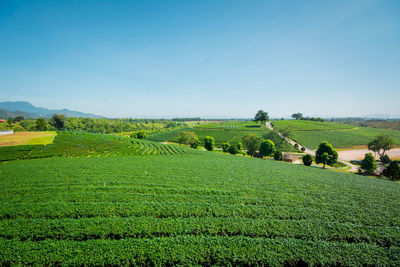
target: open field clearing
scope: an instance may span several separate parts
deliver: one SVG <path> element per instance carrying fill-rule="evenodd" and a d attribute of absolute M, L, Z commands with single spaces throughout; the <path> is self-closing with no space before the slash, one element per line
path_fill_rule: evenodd
<path fill-rule="evenodd" d="M 0 147 L 2 146 L 6 146 L 29 145 L 44 145 L 51 144 L 57 134 L 55 131 L 39 131 L 37 132 L 17 132 L 13 134 L 7 135 L 0 135 Z"/>
<path fill-rule="evenodd" d="M 24 264 L 99 265 L 118 265 L 125 264 L 148 265 L 202 264 L 209 265 L 282 265 L 286 263 L 304 263 L 320 265 L 400 265 L 400 184 L 383 180 L 272 161 L 207 152 L 169 156 L 134 156 L 62 158 L 54 158 L 12 161 L 0 165 L 0 265 Z"/>
<path fill-rule="evenodd" d="M 375 152 L 370 151 L 367 149 L 358 149 L 356 150 L 352 150 L 338 151 L 339 157 L 340 159 L 349 161 L 352 160 L 360 160 L 364 159 L 366 153 L 372 153 L 378 161 L 380 155 L 373 153 Z M 400 148 L 396 148 L 391 150 L 390 150 L 385 153 L 386 154 L 392 159 L 400 159 Z"/>

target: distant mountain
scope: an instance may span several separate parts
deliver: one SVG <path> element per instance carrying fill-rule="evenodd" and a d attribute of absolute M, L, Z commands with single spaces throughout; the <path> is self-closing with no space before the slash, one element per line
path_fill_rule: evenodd
<path fill-rule="evenodd" d="M 0 109 L 0 118 L 6 119 L 7 118 L 14 118 L 18 116 L 23 116 L 25 118 L 34 118 L 38 117 L 34 114 L 20 111 L 10 111 L 2 109 Z"/>
<path fill-rule="evenodd" d="M 400 118 L 400 116 L 385 114 L 372 114 L 364 116 L 364 118 L 373 119 L 396 119 Z"/>
<path fill-rule="evenodd" d="M 54 114 L 64 114 L 68 117 L 77 117 L 100 118 L 104 117 L 96 115 L 77 111 L 67 110 L 69 109 L 54 110 L 40 107 L 36 107 L 30 103 L 25 101 L 14 101 L 16 102 L 8 101 L 5 102 L 0 102 L 0 110 L 2 110 L 0 113 L 0 117 L 6 118 L 11 117 L 16 117 L 11 115 L 11 116 L 6 114 L 16 114 L 29 118 L 34 118 L 39 117 L 50 118 Z M 25 115 L 21 114 L 25 112 Z"/>

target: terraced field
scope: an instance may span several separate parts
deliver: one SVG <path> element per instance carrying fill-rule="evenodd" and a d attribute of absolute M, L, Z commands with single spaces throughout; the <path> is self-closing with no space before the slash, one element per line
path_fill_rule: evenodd
<path fill-rule="evenodd" d="M 185 148 L 173 145 L 164 145 L 159 143 L 109 135 L 89 133 L 63 132 L 59 132 L 53 144 L 44 145 L 0 147 L 0 161 L 5 161 L 9 160 L 33 158 L 41 158 L 57 156 L 97 156 L 136 155 L 161 155 L 195 153 L 195 150 Z"/>
<path fill-rule="evenodd" d="M 349 174 L 339 173 L 278 162 L 206 152 L 165 156 L 65 157 L 11 161 L 0 164 L 0 265 L 28 264 L 35 265 L 122 265 L 126 264 L 141 265 L 282 265 L 310 264 L 321 265 L 383 265 L 400 266 L 400 184 L 392 182 Z"/>
<path fill-rule="evenodd" d="M 356 146 L 366 146 L 376 135 L 383 134 L 391 136 L 399 146 L 400 144 L 400 131 L 394 130 L 382 129 L 366 127 L 356 127 L 349 125 L 336 124 L 328 122 L 322 122 L 300 121 L 289 120 L 285 121 L 274 121 L 274 128 L 278 130 L 290 126 L 295 132 L 293 138 L 294 139 L 301 144 L 309 148 L 316 149 L 322 141 L 327 141 L 335 147 L 338 148 L 348 148 Z"/>

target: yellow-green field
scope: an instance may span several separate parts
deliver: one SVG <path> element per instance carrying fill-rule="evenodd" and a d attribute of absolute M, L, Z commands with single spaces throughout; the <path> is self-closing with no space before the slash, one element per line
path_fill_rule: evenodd
<path fill-rule="evenodd" d="M 0 146 L 6 146 L 27 145 L 44 145 L 51 144 L 54 140 L 54 139 L 57 134 L 57 132 L 53 131 L 38 131 L 34 132 L 17 132 L 13 134 L 0 136 Z"/>

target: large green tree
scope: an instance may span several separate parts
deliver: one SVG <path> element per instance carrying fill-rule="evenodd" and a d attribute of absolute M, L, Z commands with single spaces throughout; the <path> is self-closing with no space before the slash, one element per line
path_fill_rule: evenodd
<path fill-rule="evenodd" d="M 274 154 L 275 152 L 276 151 L 274 142 L 268 139 L 261 142 L 259 150 L 260 154 L 264 157 L 266 156 L 270 156 Z"/>
<path fill-rule="evenodd" d="M 265 124 L 268 119 L 269 119 L 268 112 L 262 111 L 264 110 L 259 110 L 256 114 L 254 120 L 256 122 L 260 122 L 261 124 Z"/>
<path fill-rule="evenodd" d="M 295 113 L 291 115 L 291 117 L 297 120 L 299 120 L 303 118 L 303 114 L 301 113 Z"/>
<path fill-rule="evenodd" d="M 260 142 L 261 138 L 257 135 L 253 134 L 244 135 L 242 139 L 247 149 L 247 154 L 253 156 L 259 147 Z"/>
<path fill-rule="evenodd" d="M 215 139 L 213 137 L 207 136 L 204 139 L 204 145 L 205 149 L 209 151 L 213 151 L 215 146 Z"/>
<path fill-rule="evenodd" d="M 326 141 L 324 141 L 320 143 L 319 147 L 316 152 L 315 160 L 317 164 L 322 163 L 324 168 L 327 164 L 331 166 L 336 163 L 338 158 L 338 154 L 336 150 Z"/>
<path fill-rule="evenodd" d="M 394 140 L 389 136 L 387 135 L 378 135 L 372 140 L 368 143 L 368 149 L 379 154 L 381 158 L 384 154 L 385 156 L 385 152 L 393 148 L 395 144 Z"/>

